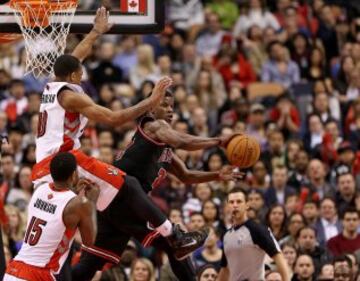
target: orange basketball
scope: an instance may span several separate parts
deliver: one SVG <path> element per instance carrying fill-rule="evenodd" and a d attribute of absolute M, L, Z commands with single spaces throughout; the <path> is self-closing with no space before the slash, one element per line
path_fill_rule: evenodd
<path fill-rule="evenodd" d="M 260 151 L 260 146 L 257 140 L 253 137 L 246 135 L 238 135 L 231 139 L 227 146 L 226 150 L 227 158 L 231 164 L 240 168 L 248 168 L 254 165 L 259 158 L 261 150 Z"/>

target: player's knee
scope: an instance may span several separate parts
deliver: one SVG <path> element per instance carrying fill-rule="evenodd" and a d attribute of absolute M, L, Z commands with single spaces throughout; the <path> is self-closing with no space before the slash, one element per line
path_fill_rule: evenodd
<path fill-rule="evenodd" d="M 129 187 L 134 191 L 142 190 L 142 188 L 139 182 L 135 177 L 127 175 L 125 179 L 127 187 Z"/>

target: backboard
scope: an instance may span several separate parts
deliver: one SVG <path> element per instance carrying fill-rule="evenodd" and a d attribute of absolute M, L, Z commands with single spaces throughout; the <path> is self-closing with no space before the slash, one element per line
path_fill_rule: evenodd
<path fill-rule="evenodd" d="M 103 5 L 110 10 L 110 15 L 109 22 L 114 24 L 113 28 L 108 32 L 115 34 L 133 34 L 156 33 L 161 32 L 164 26 L 164 14 L 165 10 L 164 3 L 165 0 L 93 0 L 79 0 L 79 5 L 77 9 L 73 20 L 71 24 L 70 33 L 88 33 L 92 27 L 95 14 L 97 8 Z M 16 22 L 14 15 L 14 11 L 6 4 L 0 6 L 0 33 L 22 33 Z M 2 0 L 1 3 L 9 1 Z"/>

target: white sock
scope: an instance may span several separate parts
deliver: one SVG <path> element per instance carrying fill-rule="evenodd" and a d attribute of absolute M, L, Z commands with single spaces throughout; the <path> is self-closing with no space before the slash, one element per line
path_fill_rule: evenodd
<path fill-rule="evenodd" d="M 165 222 L 155 229 L 164 237 L 170 236 L 172 233 L 173 228 L 172 223 L 168 220 L 165 221 Z"/>

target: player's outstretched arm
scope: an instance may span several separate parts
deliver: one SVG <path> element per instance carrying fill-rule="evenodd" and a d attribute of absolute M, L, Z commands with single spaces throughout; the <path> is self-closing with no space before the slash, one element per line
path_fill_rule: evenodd
<path fill-rule="evenodd" d="M 109 12 L 105 10 L 107 9 L 104 7 L 100 7 L 97 11 L 94 22 L 94 25 L 91 31 L 85 37 L 77 46 L 72 53 L 73 56 L 78 58 L 81 62 L 91 53 L 92 47 L 96 40 L 103 34 L 107 32 L 111 29 L 112 25 L 113 24 L 109 24 Z"/>
<path fill-rule="evenodd" d="M 170 173 L 174 174 L 178 179 L 185 183 L 189 184 L 193 184 L 214 181 L 221 181 L 238 180 L 242 178 L 243 174 L 239 172 L 235 172 L 233 167 L 229 166 L 224 166 L 221 170 L 213 172 L 209 172 L 193 170 L 189 170 L 184 163 L 178 156 L 174 154 L 172 162 L 170 168 Z"/>
<path fill-rule="evenodd" d="M 87 246 L 90 246 L 94 244 L 97 232 L 96 207 L 96 202 L 100 191 L 98 186 L 90 182 L 86 182 L 84 185 L 85 196 L 77 196 L 69 202 L 64 211 L 63 218 L 64 223 L 67 228 L 74 229 L 78 228 L 82 239 L 82 243 Z"/>
<path fill-rule="evenodd" d="M 99 123 L 101 123 L 113 126 L 120 126 L 124 123 L 134 120 L 144 114 L 159 103 L 162 99 L 166 91 L 172 85 L 172 80 L 168 77 L 164 77 L 157 82 L 150 97 L 131 107 L 117 111 L 113 111 L 109 109 L 96 104 L 86 95 L 82 95 L 66 89 L 60 92 L 59 101 L 63 108 L 70 112 L 80 113 L 89 119 Z"/>
<path fill-rule="evenodd" d="M 282 280 L 290 280 L 290 273 L 287 261 L 286 260 L 282 253 L 281 252 L 272 257 L 276 264 L 277 270 L 280 274 L 282 276 Z"/>
<path fill-rule="evenodd" d="M 226 137 L 211 138 L 201 137 L 195 136 L 179 132 L 173 129 L 166 121 L 162 120 L 158 120 L 145 124 L 144 130 L 146 134 L 160 142 L 165 143 L 171 146 L 171 147 L 191 151 L 202 149 L 205 149 L 216 146 L 220 146 L 225 147 L 229 140 L 234 136 Z"/>

